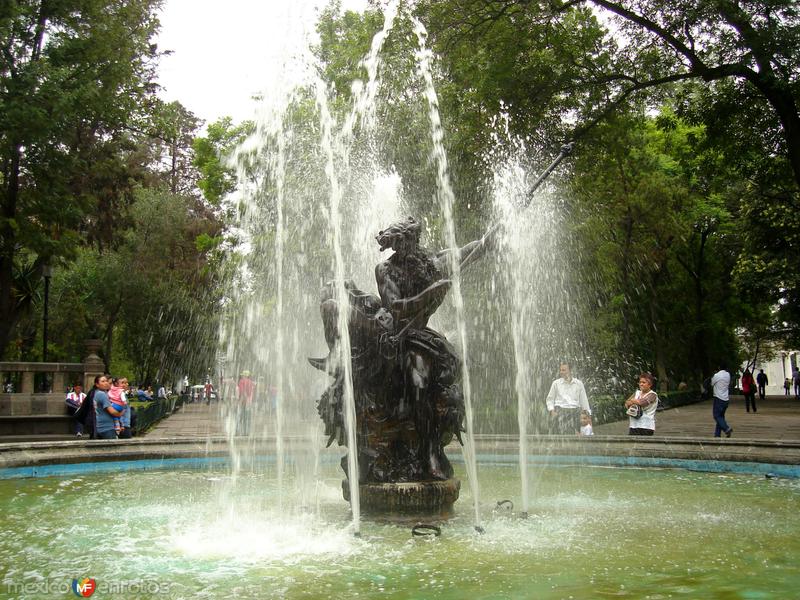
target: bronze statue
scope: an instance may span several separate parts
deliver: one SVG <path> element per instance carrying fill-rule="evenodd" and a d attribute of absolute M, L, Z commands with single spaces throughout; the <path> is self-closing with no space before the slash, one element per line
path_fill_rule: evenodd
<path fill-rule="evenodd" d="M 376 266 L 376 279 L 380 297 L 360 291 L 351 281 L 345 283 L 349 305 L 348 317 L 357 421 L 357 447 L 360 484 L 444 480 L 452 478 L 453 470 L 443 450 L 454 436 L 461 441 L 464 416 L 464 400 L 459 382 L 461 362 L 454 349 L 443 335 L 427 327 L 428 321 L 442 303 L 451 283 L 453 259 L 457 260 L 463 270 L 489 249 L 496 227 L 483 237 L 461 248 L 447 249 L 434 254 L 419 246 L 420 224 L 409 216 L 378 233 L 376 238 L 381 250 L 392 249 L 394 254 Z M 328 359 L 310 359 L 312 364 L 332 375 L 335 379 L 318 401 L 318 411 L 324 422 L 329 445 L 335 440 L 342 446 L 345 442 L 342 368 L 334 363 L 340 339 L 337 322 L 339 309 L 333 283 L 328 283 L 322 291 L 321 313 L 330 354 Z M 345 457 L 341 467 L 348 472 Z"/>

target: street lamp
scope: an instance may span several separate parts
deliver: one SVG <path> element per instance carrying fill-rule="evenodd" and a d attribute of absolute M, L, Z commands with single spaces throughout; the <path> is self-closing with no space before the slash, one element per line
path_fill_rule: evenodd
<path fill-rule="evenodd" d="M 43 323 L 43 339 L 42 362 L 47 362 L 48 327 L 48 313 L 49 291 L 50 279 L 53 273 L 53 267 L 47 262 L 42 269 L 45 284 L 44 291 L 44 300 Z"/>

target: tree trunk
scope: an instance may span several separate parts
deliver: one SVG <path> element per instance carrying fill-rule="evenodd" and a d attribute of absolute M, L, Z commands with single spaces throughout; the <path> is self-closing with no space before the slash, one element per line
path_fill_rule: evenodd
<path fill-rule="evenodd" d="M 655 287 L 657 279 L 663 271 L 663 267 L 659 267 L 659 269 L 653 273 L 651 278 L 649 306 L 650 326 L 654 352 L 655 369 L 659 384 L 658 391 L 664 392 L 668 391 L 669 387 L 668 377 L 666 369 L 664 353 L 664 340 L 658 325 L 658 302 Z"/>
<path fill-rule="evenodd" d="M 630 257 L 632 241 L 633 218 L 628 207 L 626 216 L 624 222 L 624 227 L 625 239 L 623 248 L 622 267 L 622 289 L 624 297 L 622 311 L 623 321 L 622 342 L 622 347 L 626 352 L 630 350 L 631 329 L 630 306 Z"/>
<path fill-rule="evenodd" d="M 9 343 L 18 318 L 14 293 L 14 281 L 13 272 L 17 238 L 16 232 L 12 224 L 16 216 L 19 191 L 19 179 L 21 152 L 19 144 L 13 141 L 10 151 L 10 159 L 6 176 L 6 182 L 2 214 L 3 220 L 0 226 L 0 239 L 3 243 L 0 247 L 0 359 L 4 358 L 7 347 Z"/>
<path fill-rule="evenodd" d="M 110 364 L 112 356 L 114 332 L 115 325 L 122 303 L 122 296 L 120 295 L 118 302 L 116 306 L 110 315 L 107 327 L 105 339 L 106 339 L 104 362 L 105 364 L 106 372 L 110 372 Z"/>
<path fill-rule="evenodd" d="M 710 372 L 710 366 L 705 341 L 705 337 L 707 333 L 704 318 L 704 312 L 705 292 L 703 286 L 704 270 L 705 248 L 709 233 L 708 230 L 703 230 L 698 253 L 697 266 L 694 276 L 695 308 L 696 328 L 695 332 L 694 347 L 699 367 L 703 374 Z"/>

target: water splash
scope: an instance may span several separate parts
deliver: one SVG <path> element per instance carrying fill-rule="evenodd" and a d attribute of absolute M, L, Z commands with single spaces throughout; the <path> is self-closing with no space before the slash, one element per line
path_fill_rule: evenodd
<path fill-rule="evenodd" d="M 448 253 L 452 283 L 452 296 L 456 314 L 456 321 L 462 357 L 463 386 L 465 409 L 466 438 L 463 449 L 470 485 L 473 491 L 475 527 L 480 528 L 479 495 L 474 440 L 472 400 L 464 303 L 461 291 L 461 256 L 456 250 L 458 246 L 456 237 L 453 210 L 455 198 L 450 182 L 447 156 L 443 144 L 444 133 L 439 112 L 438 100 L 431 69 L 432 52 L 426 47 L 427 31 L 421 22 L 414 18 L 413 23 L 419 46 L 417 57 L 419 74 L 424 80 L 424 93 L 427 101 L 433 147 L 431 156 L 436 166 L 437 198 L 444 218 L 446 247 L 454 249 Z"/>

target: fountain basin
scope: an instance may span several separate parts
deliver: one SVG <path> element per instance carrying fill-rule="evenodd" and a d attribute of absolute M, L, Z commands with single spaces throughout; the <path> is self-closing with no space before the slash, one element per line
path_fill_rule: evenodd
<path fill-rule="evenodd" d="M 138 597 L 337 598 L 346 597 L 502 598 L 525 597 L 548 598 L 613 596 L 642 597 L 792 597 L 800 581 L 794 564 L 800 552 L 800 524 L 795 517 L 800 500 L 800 481 L 787 477 L 768 479 L 759 472 L 705 472 L 647 467 L 630 462 L 631 468 L 594 467 L 612 456 L 551 455 L 528 465 L 533 497 L 525 520 L 514 510 L 496 509 L 496 500 L 519 497 L 519 478 L 514 454 L 478 453 L 484 535 L 474 533 L 468 484 L 450 519 L 440 523 L 442 537 L 413 538 L 410 525 L 364 519 L 360 539 L 350 535 L 348 506 L 341 498 L 338 453 L 323 458 L 316 481 L 303 484 L 301 473 L 290 467 L 281 493 L 271 455 L 233 478 L 223 457 L 189 457 L 41 465 L 37 467 L 46 477 L 23 477 L 19 466 L 0 470 L 0 502 L 5 520 L 0 546 L 3 594 L 18 597 L 45 597 L 82 575 L 96 579 L 99 592 L 117 589 Z M 457 475 L 464 476 L 463 464 L 455 463 Z M 773 471 L 782 465 L 757 463 Z"/>

